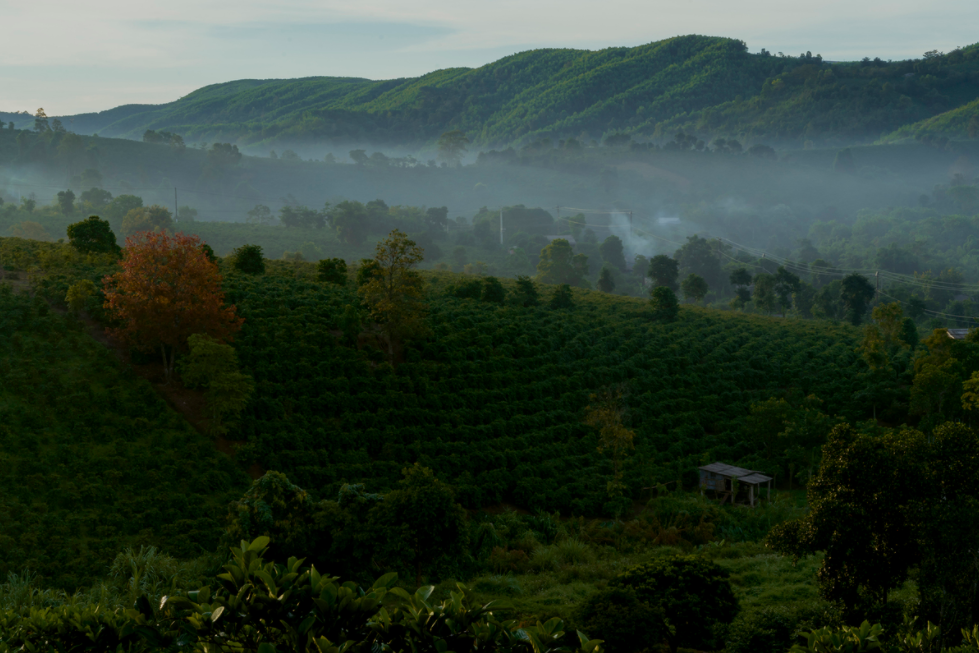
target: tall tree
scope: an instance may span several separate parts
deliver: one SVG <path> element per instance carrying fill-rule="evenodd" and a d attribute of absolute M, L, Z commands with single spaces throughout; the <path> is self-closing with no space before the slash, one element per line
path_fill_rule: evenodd
<path fill-rule="evenodd" d="M 225 305 L 218 266 L 205 255 L 199 237 L 157 232 L 140 232 L 127 239 L 120 271 L 103 279 L 106 308 L 119 326 L 107 330 L 111 335 L 139 349 L 160 351 L 167 380 L 172 372 L 177 351 L 186 350 L 188 338 L 194 334 L 206 334 L 218 340 L 229 340 L 243 323 L 234 306 Z"/>
<path fill-rule="evenodd" d="M 444 556 L 460 555 L 468 542 L 468 532 L 465 510 L 456 502 L 451 488 L 437 479 L 432 470 L 415 463 L 412 467 L 403 469 L 404 478 L 400 481 L 398 489 L 386 495 L 382 503 L 372 510 L 371 521 L 386 545 L 382 554 L 408 563 L 416 571 L 416 585 L 421 586 L 423 572 L 431 563 Z"/>
<path fill-rule="evenodd" d="M 709 286 L 720 289 L 726 281 L 719 259 L 715 253 L 711 242 L 699 236 L 695 235 L 687 238 L 687 242 L 675 252 L 674 257 L 678 263 L 681 274 L 695 274 L 705 279 Z"/>
<path fill-rule="evenodd" d="M 317 265 L 318 280 L 329 283 L 342 286 L 346 284 L 347 280 L 347 266 L 345 260 L 340 258 L 327 258 L 319 261 Z"/>
<path fill-rule="evenodd" d="M 63 215 L 68 216 L 72 215 L 75 209 L 74 205 L 75 195 L 70 189 L 65 191 L 59 191 L 57 194 L 57 200 Z"/>
<path fill-rule="evenodd" d="M 662 322 L 672 322 L 677 318 L 679 311 L 679 305 L 675 293 L 669 288 L 665 286 L 658 286 L 651 289 L 650 306 L 653 319 Z"/>
<path fill-rule="evenodd" d="M 684 295 L 685 299 L 692 299 L 696 304 L 703 300 L 709 291 L 709 287 L 707 281 L 702 277 L 696 274 L 691 273 L 685 278 L 681 284 L 681 289 Z"/>
<path fill-rule="evenodd" d="M 907 430 L 877 436 L 861 435 L 848 425 L 840 425 L 832 431 L 823 450 L 822 464 L 807 488 L 810 511 L 803 519 L 776 527 L 769 536 L 769 544 L 783 554 L 802 555 L 824 550 L 825 555 L 816 579 L 825 599 L 841 602 L 852 610 L 866 601 L 886 603 L 888 592 L 902 584 L 918 558 L 918 542 L 907 507 L 926 490 L 926 441 L 921 433 Z"/>
<path fill-rule="evenodd" d="M 242 155 L 237 146 L 229 143 L 213 143 L 210 149 L 207 153 L 207 160 L 208 164 L 217 168 L 227 168 L 235 166 L 241 161 Z"/>
<path fill-rule="evenodd" d="M 466 146 L 471 143 L 464 132 L 460 130 L 454 130 L 443 133 L 439 138 L 437 144 L 440 158 L 447 163 L 455 165 L 459 165 L 462 157 L 467 150 Z"/>
<path fill-rule="evenodd" d="M 95 187 L 91 187 L 90 189 L 81 193 L 80 199 L 83 203 L 87 203 L 91 208 L 97 210 L 101 209 L 111 202 L 113 198 L 111 192 Z"/>
<path fill-rule="evenodd" d="M 590 396 L 590 404 L 585 411 L 585 423 L 599 431 L 599 453 L 608 452 L 612 460 L 613 468 L 613 478 L 607 484 L 607 493 L 612 500 L 622 497 L 625 489 L 623 481 L 622 463 L 628 451 L 634 449 L 634 432 L 624 425 L 625 408 L 621 388 L 607 388 Z"/>
<path fill-rule="evenodd" d="M 209 416 L 208 429 L 213 434 L 227 434 L 227 419 L 237 416 L 245 407 L 254 390 L 254 379 L 240 371 L 236 353 L 230 345 L 218 342 L 203 334 L 193 334 L 188 338 L 189 354 L 181 360 L 180 371 L 184 383 L 189 387 L 200 387 L 204 389 L 205 400 Z"/>
<path fill-rule="evenodd" d="M 540 303 L 538 291 L 534 283 L 528 276 L 523 275 L 516 278 L 516 287 L 513 293 L 513 297 L 518 305 L 524 307 L 532 307 L 536 306 Z"/>
<path fill-rule="evenodd" d="M 730 284 L 736 288 L 747 287 L 751 285 L 752 281 L 752 276 L 748 270 L 743 267 L 739 267 L 730 273 L 729 278 Z"/>
<path fill-rule="evenodd" d="M 541 250 L 540 260 L 538 264 L 536 280 L 542 283 L 557 284 L 564 284 L 581 287 L 585 286 L 585 277 L 588 269 L 587 256 L 580 254 L 575 254 L 568 240 L 562 238 L 558 238 L 553 240 Z"/>
<path fill-rule="evenodd" d="M 355 201 L 344 201 L 336 205 L 331 212 L 331 222 L 341 240 L 349 244 L 361 244 L 366 237 L 368 230 L 368 213 L 366 208 L 362 203 Z"/>
<path fill-rule="evenodd" d="M 235 270 L 249 274 L 263 274 L 265 271 L 265 265 L 262 247 L 258 245 L 245 244 L 235 249 L 232 253 L 232 263 Z"/>
<path fill-rule="evenodd" d="M 50 130 L 48 118 L 43 108 L 38 108 L 35 114 L 34 131 L 39 132 L 45 132 Z"/>
<path fill-rule="evenodd" d="M 855 326 L 859 325 L 862 321 L 868 306 L 875 295 L 876 291 L 873 284 L 863 276 L 853 272 L 842 279 L 840 291 L 840 299 L 845 309 L 847 319 Z"/>
<path fill-rule="evenodd" d="M 423 251 L 401 231 L 394 229 L 387 238 L 377 244 L 374 259 L 376 267 L 364 284 L 359 287 L 358 291 L 369 309 L 371 316 L 380 327 L 387 341 L 389 358 L 394 364 L 396 350 L 405 339 L 419 335 L 425 331 L 424 319 L 426 311 L 423 301 L 422 280 L 415 268 L 423 259 Z"/>
<path fill-rule="evenodd" d="M 626 267 L 623 244 L 620 238 L 613 234 L 607 237 L 599 247 L 599 252 L 604 262 L 620 271 L 624 271 Z"/>
<path fill-rule="evenodd" d="M 446 231 L 448 224 L 448 208 L 444 206 L 440 207 L 431 207 L 426 210 L 426 223 L 430 228 L 437 229 L 441 231 Z"/>
<path fill-rule="evenodd" d="M 674 293 L 679 290 L 678 280 L 679 274 L 679 265 L 676 260 L 666 255 L 661 254 L 653 257 L 649 262 L 648 276 L 653 280 L 654 286 L 660 286 L 668 288 Z"/>
<path fill-rule="evenodd" d="M 260 204 L 259 204 L 247 212 L 246 222 L 250 223 L 263 225 L 267 226 L 275 223 L 276 219 L 272 214 L 270 207 Z"/>
<path fill-rule="evenodd" d="M 610 293 L 614 291 L 615 287 L 615 280 L 612 271 L 607 267 L 602 267 L 597 285 L 597 286 L 600 291 L 606 293 Z"/>
<path fill-rule="evenodd" d="M 107 221 L 93 215 L 85 220 L 67 226 L 67 233 L 71 246 L 82 253 L 118 253 L 120 249 L 117 244 L 116 237 Z"/>
<path fill-rule="evenodd" d="M 761 310 L 770 315 L 777 308 L 778 302 L 778 296 L 775 290 L 776 283 L 774 275 L 765 273 L 761 273 L 754 276 L 754 301 L 756 306 Z"/>
<path fill-rule="evenodd" d="M 161 205 L 153 205 L 149 207 L 132 208 L 123 218 L 121 229 L 122 233 L 128 235 L 143 231 L 151 231 L 169 229 L 173 226 L 172 213 Z"/>

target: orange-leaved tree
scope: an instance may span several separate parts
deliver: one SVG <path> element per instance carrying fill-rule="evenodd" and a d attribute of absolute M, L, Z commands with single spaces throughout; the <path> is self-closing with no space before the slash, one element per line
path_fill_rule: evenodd
<path fill-rule="evenodd" d="M 162 354 L 165 374 L 168 381 L 173 368 L 176 351 L 186 349 L 188 338 L 194 334 L 205 334 L 217 340 L 230 340 L 244 320 L 237 315 L 235 307 L 225 305 L 218 265 L 209 259 L 198 237 L 160 232 L 143 231 L 127 238 L 120 271 L 103 279 L 106 308 L 119 324 L 118 328 L 108 328 L 109 334 L 143 351 L 159 350 Z"/>

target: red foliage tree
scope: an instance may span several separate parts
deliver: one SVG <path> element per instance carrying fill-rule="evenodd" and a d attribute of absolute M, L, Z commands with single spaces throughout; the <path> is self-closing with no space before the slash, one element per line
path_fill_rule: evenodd
<path fill-rule="evenodd" d="M 218 266 L 208 258 L 198 237 L 181 234 L 169 235 L 162 232 L 139 232 L 127 238 L 120 271 L 103 279 L 105 298 L 104 306 L 121 326 L 107 329 L 110 335 L 142 350 L 161 350 L 165 373 L 168 380 L 173 369 L 176 350 L 186 350 L 188 336 L 200 333 L 218 340 L 230 340 L 244 320 L 236 314 L 235 306 L 225 306 Z"/>

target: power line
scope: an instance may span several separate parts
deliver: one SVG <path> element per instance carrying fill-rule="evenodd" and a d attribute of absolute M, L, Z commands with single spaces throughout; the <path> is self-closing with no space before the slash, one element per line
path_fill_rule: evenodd
<path fill-rule="evenodd" d="M 955 319 L 961 319 L 973 321 L 977 319 L 972 317 L 945 313 L 928 309 L 920 309 L 925 313 L 935 316 L 947 317 Z M 881 291 L 880 295 L 888 298 L 905 305 L 908 301 L 899 299 Z"/>
<path fill-rule="evenodd" d="M 853 268 L 814 268 L 772 255 L 759 249 L 747 247 L 723 237 L 717 238 L 735 248 L 750 254 L 758 258 L 768 258 L 791 270 L 819 274 L 842 275 L 855 273 L 860 274 L 875 274 L 880 273 L 881 277 L 893 282 L 904 284 L 924 289 L 934 289 L 951 291 L 979 293 L 979 287 L 944 282 L 936 280 L 932 281 L 917 276 L 900 274 L 884 270 Z"/>

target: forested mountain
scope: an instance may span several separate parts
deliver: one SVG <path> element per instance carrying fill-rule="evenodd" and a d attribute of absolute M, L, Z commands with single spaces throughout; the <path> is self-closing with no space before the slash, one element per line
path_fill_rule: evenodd
<path fill-rule="evenodd" d="M 807 141 L 829 144 L 871 141 L 904 126 L 948 111 L 979 97 L 979 49 L 974 46 L 914 61 L 831 63 L 807 52 L 797 57 L 749 53 L 743 41 L 719 37 L 682 36 L 632 48 L 609 48 L 604 50 L 540 49 L 516 54 L 476 69 L 456 68 L 441 70 L 420 77 L 380 81 L 321 77 L 286 80 L 246 80 L 210 85 L 164 106 L 129 105 L 102 112 L 61 118 L 76 132 L 138 138 L 148 129 L 173 131 L 190 141 L 235 141 L 241 144 L 314 142 L 361 143 L 413 146 L 429 144 L 446 130 L 461 129 L 479 146 L 519 145 L 541 139 L 598 139 L 611 133 L 627 132 L 642 140 L 671 136 L 678 127 L 708 137 L 737 137 L 751 141 L 766 140 L 800 147 Z M 29 119 L 19 113 L 18 127 L 28 126 Z"/>

